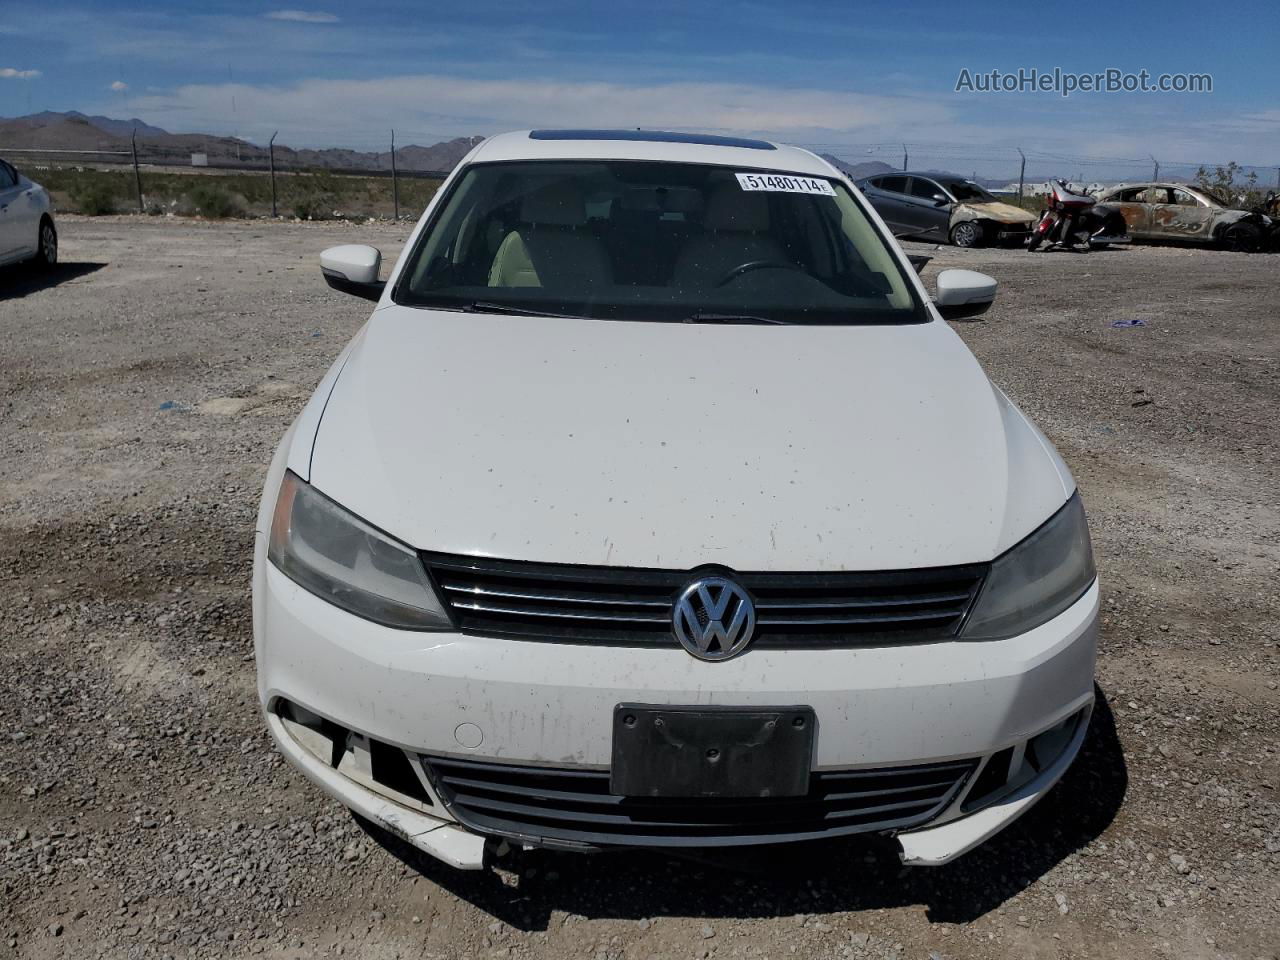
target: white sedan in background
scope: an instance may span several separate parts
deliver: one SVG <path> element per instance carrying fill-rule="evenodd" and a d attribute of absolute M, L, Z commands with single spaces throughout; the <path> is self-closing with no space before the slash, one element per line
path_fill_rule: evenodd
<path fill-rule="evenodd" d="M 0 160 L 0 266 L 34 259 L 39 266 L 50 267 L 57 262 L 57 234 L 53 218 L 53 205 L 48 191 L 23 175 L 7 162 Z"/>

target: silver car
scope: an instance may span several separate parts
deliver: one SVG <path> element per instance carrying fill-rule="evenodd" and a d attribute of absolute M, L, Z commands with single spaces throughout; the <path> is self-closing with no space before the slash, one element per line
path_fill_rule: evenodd
<path fill-rule="evenodd" d="M 1117 185 L 1098 195 L 1099 203 L 1119 211 L 1125 219 L 1129 234 L 1137 240 L 1207 243 L 1238 251 L 1253 251 L 1259 249 L 1276 224 L 1266 214 L 1230 208 L 1211 193 L 1190 184 L 1149 182 Z"/>
<path fill-rule="evenodd" d="M 1001 201 L 975 182 L 957 177 L 904 172 L 900 174 L 884 174 L 862 179 L 857 184 L 869 201 L 897 236 L 944 242 L 963 247 L 972 247 L 995 244 L 1020 245 L 1026 243 L 1036 219 L 1030 212 Z"/>

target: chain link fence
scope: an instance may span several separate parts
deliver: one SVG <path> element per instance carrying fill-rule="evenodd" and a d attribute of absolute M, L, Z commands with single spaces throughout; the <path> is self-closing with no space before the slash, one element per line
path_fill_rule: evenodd
<path fill-rule="evenodd" d="M 303 219 L 368 218 L 399 219 L 402 213 L 417 216 L 451 168 L 422 169 L 419 163 L 405 162 L 405 152 L 423 148 L 396 148 L 393 132 L 385 152 L 301 151 L 275 145 L 275 136 L 264 146 L 222 138 L 179 137 L 180 145 L 133 139 L 128 150 L 72 150 L 9 148 L 0 143 L 0 154 L 53 191 L 60 208 L 90 214 L 116 212 L 198 214 L 206 216 L 282 216 Z M 1054 179 L 1065 179 L 1078 189 L 1094 192 L 1112 184 L 1154 181 L 1192 183 L 1208 188 L 1230 205 L 1248 208 L 1262 203 L 1269 191 L 1280 191 L 1280 166 L 1238 165 L 1233 159 L 1194 161 L 1176 159 L 1073 156 L 1015 147 L 970 148 L 948 143 L 805 144 L 835 161 L 854 178 L 905 169 L 966 176 L 1013 202 L 1035 207 Z M 323 166 L 315 161 L 321 153 L 327 155 Z"/>
<path fill-rule="evenodd" d="M 352 164 L 307 162 L 308 154 L 269 144 L 265 147 L 244 143 L 234 156 L 224 149 L 219 154 L 204 150 L 180 151 L 135 139 L 128 150 L 76 150 L 0 146 L 0 155 L 51 191 L 60 210 L 96 215 L 113 213 L 194 214 L 217 218 L 239 216 L 283 216 L 307 220 L 347 218 L 400 219 L 402 212 L 417 216 L 449 170 L 405 167 L 392 146 L 383 154 L 346 153 Z"/>

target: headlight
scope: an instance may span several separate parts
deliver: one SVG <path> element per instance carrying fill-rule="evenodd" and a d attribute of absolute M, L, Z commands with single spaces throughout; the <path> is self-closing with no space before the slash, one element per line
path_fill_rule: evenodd
<path fill-rule="evenodd" d="M 1096 577 L 1086 516 L 1078 492 L 1055 515 L 1028 537 L 994 561 L 973 609 L 961 633 L 961 638 L 967 640 L 986 640 L 1003 639 L 1023 633 L 1048 621 L 1069 607 L 1087 590 Z"/>
<path fill-rule="evenodd" d="M 276 502 L 271 529 L 268 558 L 287 576 L 312 593 L 356 615 L 392 627 L 421 630 L 448 629 L 451 625 L 415 551 L 383 534 L 327 498 L 291 472 L 286 472 Z"/>

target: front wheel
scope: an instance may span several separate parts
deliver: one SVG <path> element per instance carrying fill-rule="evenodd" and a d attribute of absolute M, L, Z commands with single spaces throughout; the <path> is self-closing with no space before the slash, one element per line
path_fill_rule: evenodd
<path fill-rule="evenodd" d="M 1235 224 L 1225 231 L 1222 238 L 1223 246 L 1228 250 L 1235 252 L 1256 252 L 1260 246 L 1261 234 L 1256 228 L 1249 224 Z"/>
<path fill-rule="evenodd" d="M 958 247 L 972 248 L 980 245 L 982 238 L 981 226 L 971 221 L 956 224 L 950 231 L 950 243 Z"/>
<path fill-rule="evenodd" d="M 39 269 L 51 269 L 57 264 L 58 248 L 58 243 L 56 230 L 51 220 L 46 217 L 41 220 L 39 229 L 37 254 L 35 258 L 35 263 Z"/>

